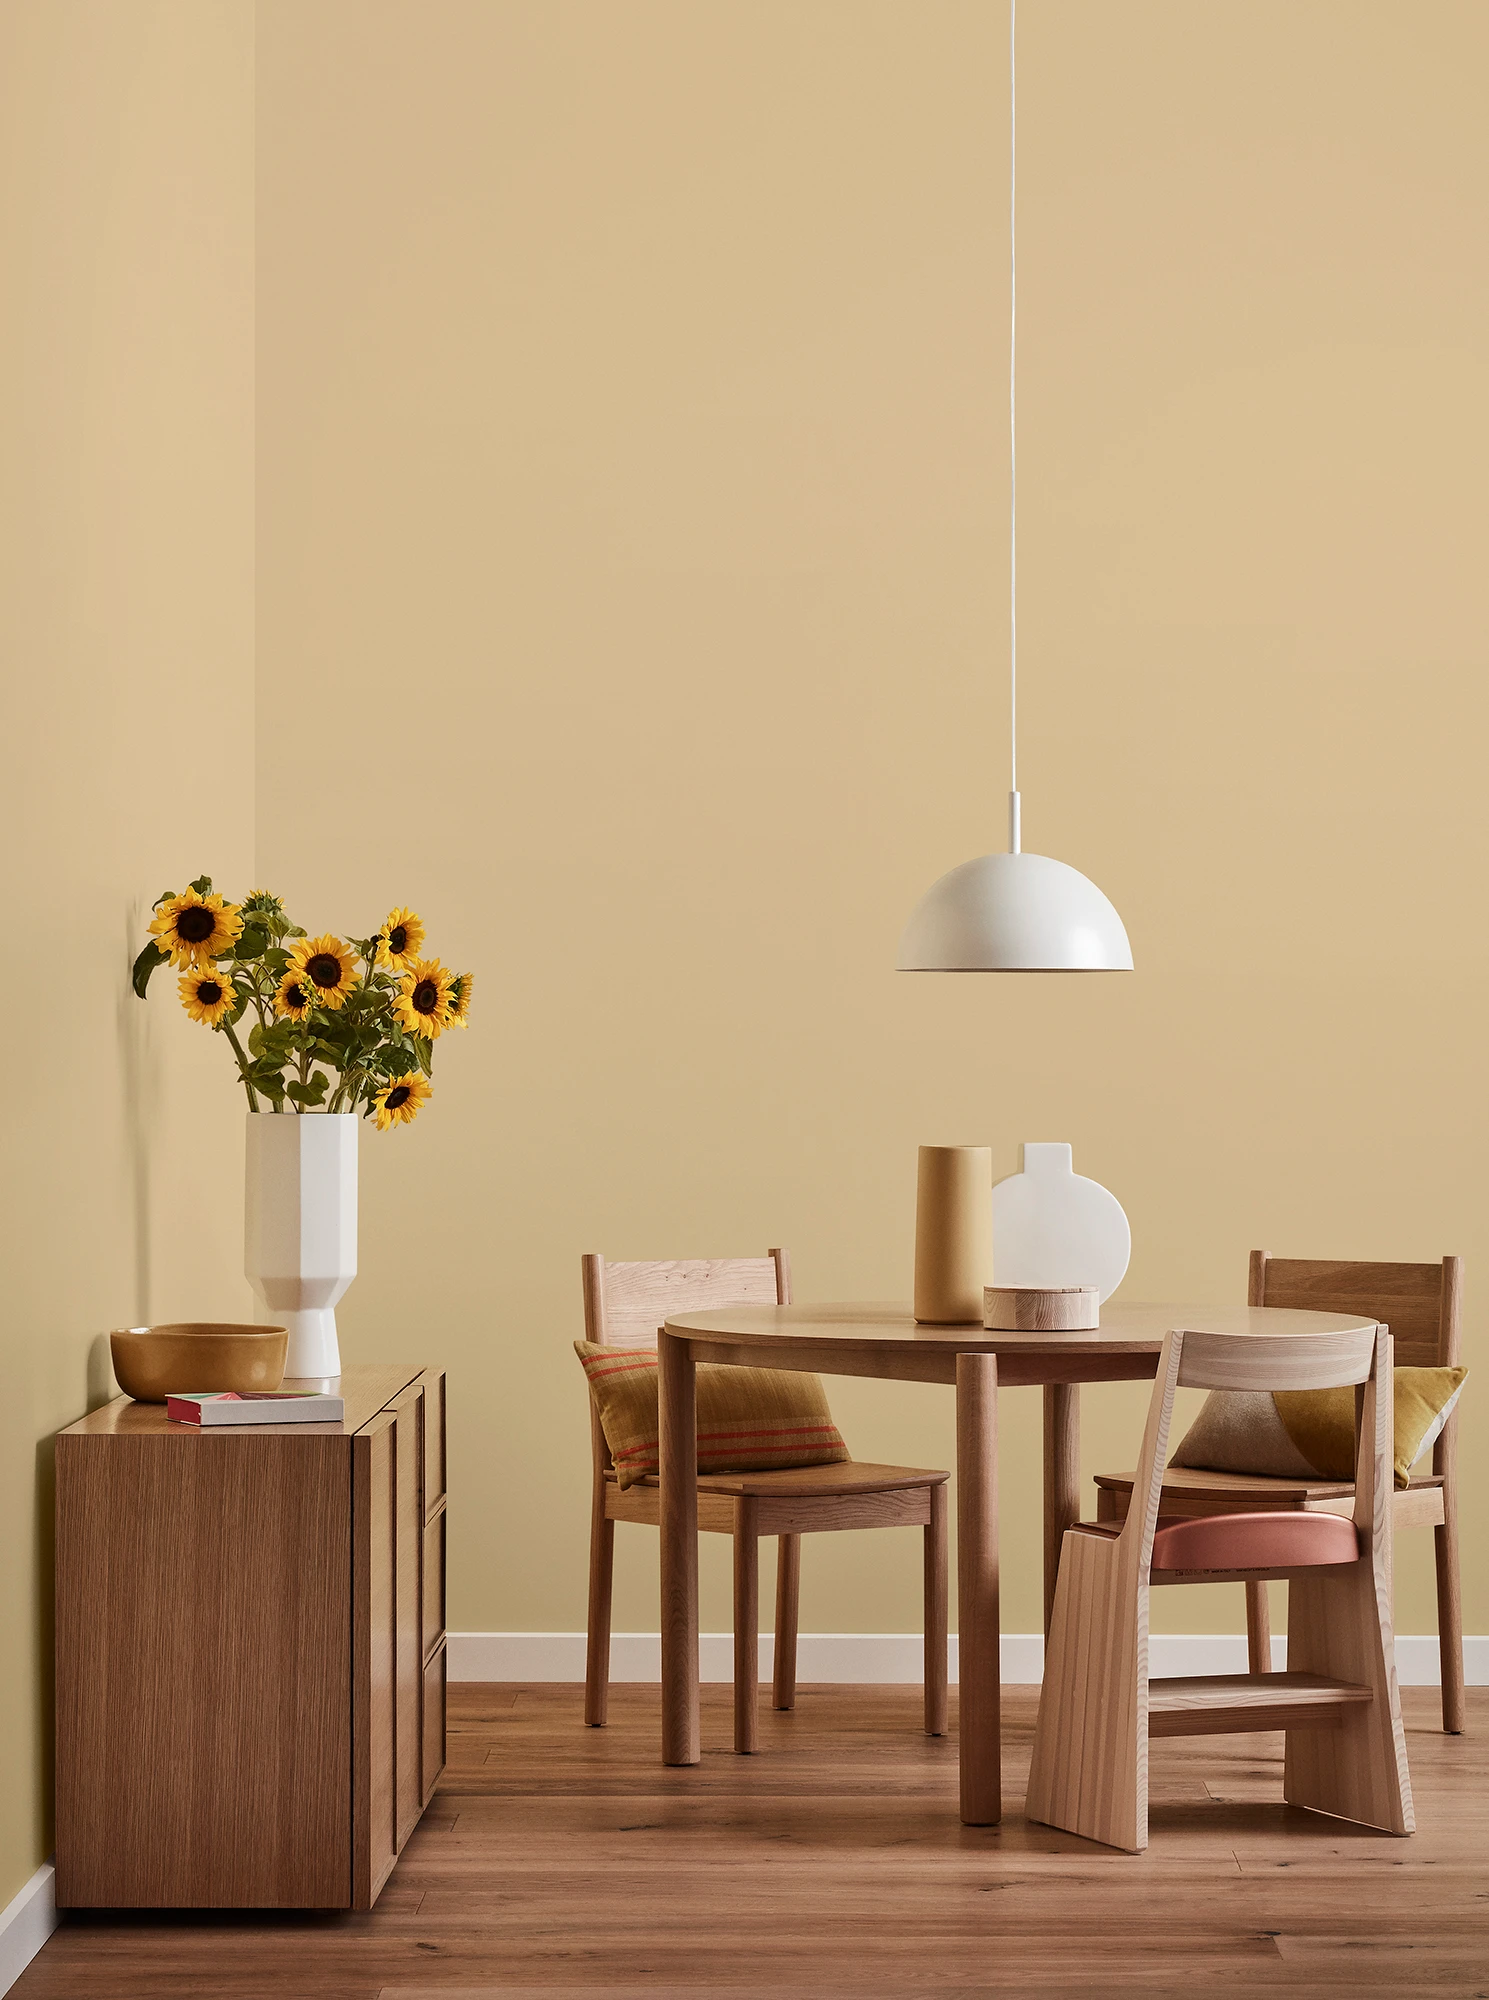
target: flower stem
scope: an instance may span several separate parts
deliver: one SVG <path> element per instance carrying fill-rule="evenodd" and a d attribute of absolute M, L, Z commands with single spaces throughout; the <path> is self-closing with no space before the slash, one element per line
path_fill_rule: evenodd
<path fill-rule="evenodd" d="M 240 1073 L 248 1098 L 251 1110 L 257 1112 L 259 1108 L 257 1098 L 247 1073 L 247 1059 L 233 1028 L 228 1022 L 224 1020 L 223 1029 L 234 1051 L 240 1067 Z"/>

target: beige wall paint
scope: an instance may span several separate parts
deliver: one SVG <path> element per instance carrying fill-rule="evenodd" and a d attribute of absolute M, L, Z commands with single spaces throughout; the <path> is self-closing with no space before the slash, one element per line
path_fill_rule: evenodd
<path fill-rule="evenodd" d="M 246 889 L 253 856 L 252 12 L 229 0 L 41 0 L 0 9 L 0 260 L 7 303 L 0 317 L 0 681 L 5 749 L 4 811 L 13 933 L 3 997 L 6 1066 L 4 1383 L 0 1461 L 0 1906 L 50 1850 L 50 1434 L 112 1391 L 104 1329 L 180 1316 L 243 1316 L 240 1112 L 220 1050 L 178 1011 L 170 981 L 142 1008 L 128 992 L 127 975 L 155 894 L 204 868 Z"/>
<path fill-rule="evenodd" d="M 1002 840 L 1006 775 L 1006 61 L 1004 12 L 981 1 L 770 0 L 703 8 L 687 0 L 450 0 L 440 6 L 264 0 L 259 35 L 260 872 L 313 922 L 366 930 L 396 900 L 423 910 L 439 953 L 478 974 L 476 1026 L 440 1048 L 435 1101 L 414 1130 L 364 1142 L 362 1273 L 341 1314 L 346 1353 L 448 1361 L 453 1400 L 451 1624 L 464 1629 L 576 1629 L 583 1623 L 586 1443 L 577 1365 L 580 1251 L 639 1257 L 792 1247 L 801 1297 L 908 1295 L 916 1142 L 987 1140 L 1010 1171 L 1021 1138 L 1065 1138 L 1132 1215 L 1132 1297 L 1240 1299 L 1248 1252 L 1469 1259 L 1468 1355 L 1480 1349 L 1485 1233 L 1484 593 L 1486 16 L 1476 4 L 1041 0 L 1021 20 L 1024 773 L 1026 843 L 1089 870 L 1127 918 L 1140 969 L 1130 979 L 933 980 L 890 971 L 900 922 L 939 871 Z M 806 1557 L 807 1627 L 914 1628 L 919 1558 L 911 1536 L 824 1538 Z M 948 1463 L 951 1401 L 935 1389 L 837 1383 L 833 1404 L 858 1454 Z M 1006 1628 L 1038 1624 L 1037 1399 L 1004 1401 Z M 1128 1461 L 1145 1391 L 1087 1392 L 1087 1469 Z M 655 1628 L 655 1540 L 623 1536 L 618 1626 Z M 1430 1538 L 1400 1549 L 1401 1628 L 1432 1630 Z M 1236 1593 L 1191 1593 L 1155 1613 L 1184 1629 L 1239 1627 Z M 1483 1515 L 1483 1396 L 1465 1411 L 1469 1519 Z M 1489 1629 L 1486 1548 L 1468 1536 L 1468 1627 Z M 704 1625 L 728 1624 L 722 1546 L 705 1574 Z"/>

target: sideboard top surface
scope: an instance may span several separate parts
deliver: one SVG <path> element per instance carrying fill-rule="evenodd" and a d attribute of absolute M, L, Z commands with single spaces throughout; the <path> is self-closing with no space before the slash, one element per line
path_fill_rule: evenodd
<path fill-rule="evenodd" d="M 58 1436 L 169 1436 L 181 1440 L 273 1435 L 279 1438 L 349 1436 L 363 1427 L 409 1384 L 418 1379 L 425 1369 L 409 1363 L 350 1367 L 331 1382 L 330 1391 L 345 1399 L 344 1422 L 200 1427 L 169 1421 L 164 1404 L 142 1403 L 121 1396 L 66 1427 Z M 324 1386 L 320 1380 L 285 1377 L 283 1388 L 317 1390 Z"/>

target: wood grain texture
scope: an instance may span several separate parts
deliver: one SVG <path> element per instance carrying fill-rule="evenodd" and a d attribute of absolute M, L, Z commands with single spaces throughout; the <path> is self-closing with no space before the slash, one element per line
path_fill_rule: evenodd
<path fill-rule="evenodd" d="M 795 1713 L 761 1712 L 757 1755 L 710 1757 L 705 1773 L 657 1764 L 658 1688 L 616 1686 L 608 1732 L 585 1731 L 578 1686 L 451 1686 L 451 1765 L 374 1912 L 327 1917 L 93 1912 L 65 1921 L 12 1989 L 11 2000 L 431 2000 L 821 2000 L 1003 2000 L 1192 2000 L 1198 1988 L 1259 2000 L 1398 2000 L 1406 1993 L 1465 2000 L 1484 1989 L 1489 1937 L 1482 1855 L 1489 1832 L 1489 1688 L 1469 1690 L 1469 1735 L 1441 1736 L 1434 1689 L 1404 1691 L 1421 1830 L 1410 1843 L 1321 1819 L 1283 1803 L 1281 1733 L 1155 1741 L 1150 1757 L 1150 1849 L 1136 1862 L 1025 1818 L 1022 1807 L 1037 1695 L 1027 1687 L 1004 1691 L 1006 1812 L 998 1829 L 971 1831 L 956 1821 L 956 1743 L 922 1736 L 918 1688 L 803 1686 Z M 723 1685 L 703 1691 L 708 1739 L 727 1742 L 732 1694 Z"/>
<path fill-rule="evenodd" d="M 800 1534 L 929 1524 L 931 1486 L 947 1478 L 943 1471 L 859 1463 L 690 1477 L 684 1500 L 682 1461 L 671 1462 L 678 1488 L 668 1489 L 668 1448 L 686 1427 L 690 1464 L 696 1466 L 696 1370 L 690 1344 L 650 1325 L 656 1306 L 716 1305 L 768 1296 L 779 1306 L 790 1306 L 790 1259 L 785 1249 L 772 1248 L 765 1258 L 619 1265 L 591 1252 L 581 1259 L 586 1333 L 594 1343 L 658 1345 L 659 1361 L 660 1473 L 654 1478 L 621 1491 L 591 1402 L 592 1486 L 586 1676 L 586 1721 L 603 1727 L 606 1715 L 615 1521 L 662 1527 L 662 1635 L 666 1761 L 692 1761 L 697 1755 L 697 1533 L 718 1532 L 734 1535 L 737 1606 L 758 1624 L 758 1548 L 740 1550 L 741 1538 L 780 1537 L 774 1695 L 779 1706 L 790 1707 L 794 1692 Z M 758 1644 L 736 1625 L 736 1749 L 749 1750 L 757 1701 Z M 671 1679 L 674 1663 L 691 1659 L 679 1685 Z"/>
<path fill-rule="evenodd" d="M 1043 1536 L 1044 1626 L 1046 1637 L 1050 1628 L 1061 1549 L 1065 1532 L 1080 1519 L 1080 1476 L 1079 1465 L 1080 1415 L 1078 1386 L 1071 1384 L 1049 1384 L 1043 1389 L 1043 1483 L 1044 1487 Z"/>
<path fill-rule="evenodd" d="M 1292 1355 L 1275 1355 L 1269 1342 L 1176 1331 L 1165 1341 L 1125 1520 L 1077 1526 L 1066 1534 L 1046 1662 L 1027 1808 L 1031 1816 L 1136 1853 L 1148 1842 L 1147 1760 L 1149 1735 L 1241 1731 L 1281 1723 L 1287 1731 L 1286 1790 L 1290 1802 L 1396 1833 L 1411 1832 L 1413 1821 L 1390 1626 L 1392 1433 L 1391 1336 L 1377 1325 L 1356 1390 L 1356 1450 L 1353 1519 L 1360 1555 L 1356 1561 L 1288 1572 L 1293 1596 L 1288 1671 L 1150 1683 L 1147 1664 L 1148 1606 L 1154 1534 L 1165 1482 L 1163 1465 L 1176 1385 L 1193 1379 L 1264 1390 L 1270 1366 L 1299 1388 L 1333 1383 L 1356 1334 L 1300 1337 Z M 1221 1580 L 1219 1572 L 1168 1573 L 1163 1582 Z M 1229 1577 L 1257 1578 L 1261 1571 L 1231 1571 Z"/>
<path fill-rule="evenodd" d="M 1451 1255 L 1432 1265 L 1277 1258 L 1255 1249 L 1249 1259 L 1248 1307 L 1322 1310 L 1371 1316 L 1392 1331 L 1396 1366 L 1449 1366 L 1460 1360 L 1463 1259 Z M 1393 1497 L 1394 1528 L 1434 1527 L 1443 1729 L 1461 1731 L 1464 1710 L 1461 1592 L 1458 1545 L 1456 1459 L 1458 1418 L 1455 1410 L 1436 1442 L 1431 1475 L 1413 1474 L 1410 1488 Z M 1163 1513 L 1237 1511 L 1248 1505 L 1351 1513 L 1354 1491 L 1348 1483 L 1264 1479 L 1170 1467 L 1165 1479 Z M 1264 1593 L 1247 1589 L 1248 1649 L 1256 1671 L 1269 1665 L 1270 1622 Z M 1128 1481 L 1097 1474 L 1099 1516 L 1121 1518 Z"/>
<path fill-rule="evenodd" d="M 927 1736 L 942 1737 L 947 1730 L 949 1665 L 949 1582 L 948 1563 L 949 1507 L 946 1484 L 939 1484 L 929 1489 L 930 1517 L 924 1531 L 924 1725 Z"/>
<path fill-rule="evenodd" d="M 396 1726 L 397 1646 L 397 1440 L 394 1414 L 380 1413 L 352 1442 L 352 1552 L 354 1581 L 353 1662 L 351 1733 L 354 1760 L 351 1799 L 352 1851 L 351 1907 L 370 1910 L 397 1858 Z"/>
<path fill-rule="evenodd" d="M 1258 1687 L 1252 1675 L 1159 1678 L 1148 1681 L 1149 1731 L 1151 1737 L 1253 1732 L 1259 1729 L 1340 1727 L 1347 1712 L 1371 1706 L 1374 1696 L 1370 1686 L 1342 1682 L 1312 1673 L 1291 1671 L 1266 1674 L 1264 1687 Z"/>
<path fill-rule="evenodd" d="M 351 1876 L 348 1826 L 351 1579 L 347 1555 L 347 1444 L 343 1437 L 263 1431 L 165 1436 L 142 1427 L 75 1427 L 58 1437 L 56 1451 L 57 1897 L 61 1906 L 344 1906 Z"/>
<path fill-rule="evenodd" d="M 994 1355 L 964 1353 L 957 1361 L 957 1409 L 959 1670 L 961 1727 L 960 1756 L 960 1815 L 968 1826 L 994 1825 L 1001 1818 L 1000 1629 L 999 1601 L 997 1400 L 999 1363 Z"/>
<path fill-rule="evenodd" d="M 57 1434 L 61 1437 L 110 1435 L 167 1437 L 187 1443 L 194 1439 L 211 1440 L 214 1444 L 245 1436 L 283 1437 L 285 1426 L 234 1426 L 208 1430 L 169 1421 L 164 1405 L 137 1403 L 122 1396 L 98 1408 Z M 349 1367 L 334 1382 L 332 1391 L 344 1399 L 344 1420 L 338 1424 L 304 1424 L 296 1427 L 297 1436 L 352 1436 L 422 1372 L 408 1365 L 386 1364 Z M 319 1390 L 324 1386 L 318 1378 L 284 1378 L 283 1389 Z"/>
<path fill-rule="evenodd" d="M 396 1433 L 395 1518 L 396 1557 L 396 1699 L 395 1763 L 397 1802 L 397 1846 L 401 1849 L 422 1812 L 423 1670 L 426 1651 L 423 1576 L 425 1517 L 423 1479 L 424 1387 L 421 1381 L 404 1390 L 392 1404 Z"/>
<path fill-rule="evenodd" d="M 696 1465 L 696 1368 L 686 1343 L 664 1330 L 658 1336 L 659 1372 L 659 1518 L 661 1546 L 660 1623 L 662 1688 L 663 1758 L 668 1765 L 695 1765 L 700 1759 L 697 1560 L 698 1500 Z"/>
<path fill-rule="evenodd" d="M 988 1329 L 1007 1331 L 1085 1331 L 1099 1326 L 1100 1294 L 1095 1287 L 1034 1288 L 989 1286 L 985 1289 L 983 1324 Z"/>
<path fill-rule="evenodd" d="M 736 1502 L 737 1515 L 733 1544 L 734 1743 L 736 1754 L 751 1754 L 755 1751 L 758 1702 L 759 1562 L 758 1502 L 747 1498 Z"/>
<path fill-rule="evenodd" d="M 778 1537 L 775 1630 L 772 1685 L 772 1706 L 779 1710 L 789 1710 L 795 1706 L 799 1623 L 799 1601 L 801 1541 L 799 1533 L 785 1533 Z"/>

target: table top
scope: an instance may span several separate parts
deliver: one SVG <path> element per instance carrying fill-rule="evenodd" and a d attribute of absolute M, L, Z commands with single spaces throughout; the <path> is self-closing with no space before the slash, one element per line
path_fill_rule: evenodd
<path fill-rule="evenodd" d="M 1280 1337 L 1369 1329 L 1378 1323 L 1369 1317 L 1294 1309 L 1111 1300 L 1102 1307 L 1098 1329 L 1069 1332 L 994 1331 L 973 1326 L 918 1325 L 907 1303 L 830 1303 L 781 1306 L 739 1306 L 667 1318 L 667 1331 L 746 1346 L 785 1348 L 805 1344 L 817 1350 L 830 1344 L 887 1355 L 989 1353 L 1011 1357 L 1085 1357 L 1094 1361 L 1157 1354 L 1168 1331 L 1179 1330 Z"/>

